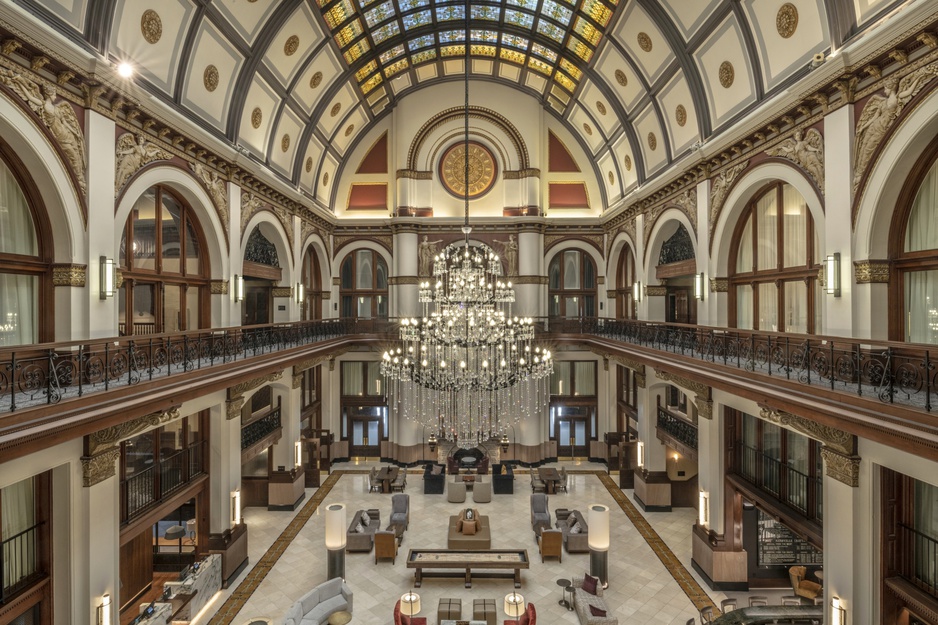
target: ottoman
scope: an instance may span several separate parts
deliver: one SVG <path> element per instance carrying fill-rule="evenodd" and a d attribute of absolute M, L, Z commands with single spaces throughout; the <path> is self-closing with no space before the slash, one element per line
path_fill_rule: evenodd
<path fill-rule="evenodd" d="M 438 619 L 438 623 L 447 620 L 457 620 L 461 619 L 461 599 L 455 598 L 440 598 L 438 606 L 438 611 L 437 615 Z"/>
<path fill-rule="evenodd" d="M 488 625 L 497 625 L 496 620 L 496 604 L 494 599 L 473 599 L 473 613 L 472 618 L 476 621 L 484 621 Z"/>

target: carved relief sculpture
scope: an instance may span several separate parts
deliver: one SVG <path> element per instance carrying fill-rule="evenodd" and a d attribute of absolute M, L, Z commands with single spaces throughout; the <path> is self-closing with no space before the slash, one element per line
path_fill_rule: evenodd
<path fill-rule="evenodd" d="M 781 157 L 793 161 L 808 173 L 815 181 L 823 192 L 824 184 L 823 137 L 817 129 L 811 128 L 804 135 L 799 128 L 792 136 L 766 151 L 768 155 Z"/>
<path fill-rule="evenodd" d="M 863 109 L 856 125 L 856 132 L 853 189 L 855 193 L 876 148 L 884 137 L 886 132 L 902 111 L 904 107 L 938 72 L 938 63 L 932 63 L 913 72 L 899 79 L 894 76 L 887 78 L 884 83 L 884 95 L 877 94 L 870 97 Z"/>
<path fill-rule="evenodd" d="M 510 234 L 508 241 L 503 241 L 493 240 L 494 243 L 498 243 L 502 248 L 502 256 L 505 260 L 506 272 L 506 276 L 511 277 L 518 275 L 518 245 L 514 234 Z"/>
<path fill-rule="evenodd" d="M 437 254 L 437 247 L 443 240 L 433 241 L 428 241 L 428 235 L 423 235 L 423 241 L 419 244 L 418 253 L 418 277 L 427 277 L 431 276 L 434 258 Z"/>
<path fill-rule="evenodd" d="M 146 137 L 141 134 L 134 138 L 133 134 L 128 132 L 118 137 L 116 153 L 115 196 L 129 179 L 145 165 L 156 160 L 168 160 L 172 158 L 171 154 L 146 141 Z"/>
<path fill-rule="evenodd" d="M 225 180 L 221 178 L 218 174 L 199 163 L 190 163 L 190 167 L 196 176 L 204 183 L 211 198 L 221 219 L 223 227 L 227 235 L 229 231 L 229 223 L 228 200 Z"/>
<path fill-rule="evenodd" d="M 740 173 L 748 166 L 748 160 L 724 170 L 712 181 L 710 192 L 710 210 L 709 237 L 711 241 L 717 218 L 731 186 Z"/>
<path fill-rule="evenodd" d="M 41 88 L 36 82 L 19 72 L 15 72 L 0 68 L 0 81 L 22 98 L 39 117 L 52 134 L 66 158 L 69 165 L 77 179 L 82 195 L 86 194 L 86 176 L 85 141 L 78 120 L 71 106 L 65 101 L 56 103 L 57 87 L 52 83 L 43 83 Z"/>

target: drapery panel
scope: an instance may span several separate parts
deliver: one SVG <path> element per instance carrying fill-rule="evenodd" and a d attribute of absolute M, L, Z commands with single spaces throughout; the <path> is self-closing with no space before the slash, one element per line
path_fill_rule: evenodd
<path fill-rule="evenodd" d="M 17 538 L 17 536 L 35 525 L 36 521 L 35 490 L 34 479 L 31 477 L 0 490 L 0 540 L 3 546 L 3 587 L 7 589 L 35 572 L 37 565 L 37 545 L 30 535 Z"/>

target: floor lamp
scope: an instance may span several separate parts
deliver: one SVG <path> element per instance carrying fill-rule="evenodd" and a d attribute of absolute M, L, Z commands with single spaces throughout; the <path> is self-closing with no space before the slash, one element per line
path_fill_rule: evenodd
<path fill-rule="evenodd" d="M 609 507 L 601 504 L 590 504 L 588 511 L 588 524 L 589 530 L 588 541 L 590 560 L 590 574 L 598 578 L 604 588 L 608 587 L 608 553 L 610 542 L 610 518 Z"/>
<path fill-rule="evenodd" d="M 327 579 L 340 578 L 345 578 L 346 518 L 346 504 L 337 503 L 326 506 L 325 523 L 325 543 L 327 550 Z"/>

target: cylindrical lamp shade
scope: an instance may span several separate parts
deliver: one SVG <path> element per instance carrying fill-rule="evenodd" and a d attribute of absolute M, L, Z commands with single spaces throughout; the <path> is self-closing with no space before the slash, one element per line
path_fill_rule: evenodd
<path fill-rule="evenodd" d="M 338 503 L 327 505 L 325 515 L 325 544 L 327 549 L 344 549 L 346 545 L 346 508 L 345 504 Z"/>
<path fill-rule="evenodd" d="M 590 549 L 605 551 L 609 549 L 610 543 L 610 516 L 609 507 L 601 504 L 590 504 L 588 511 L 588 524 L 589 528 L 588 539 L 588 544 Z"/>
<path fill-rule="evenodd" d="M 421 609 L 421 603 L 419 594 L 412 592 L 405 593 L 401 598 L 401 614 L 409 616 L 413 616 L 419 613 Z"/>
<path fill-rule="evenodd" d="M 514 592 L 506 595 L 504 602 L 504 610 L 507 615 L 514 618 L 519 618 L 524 612 L 525 605 L 523 595 Z"/>

